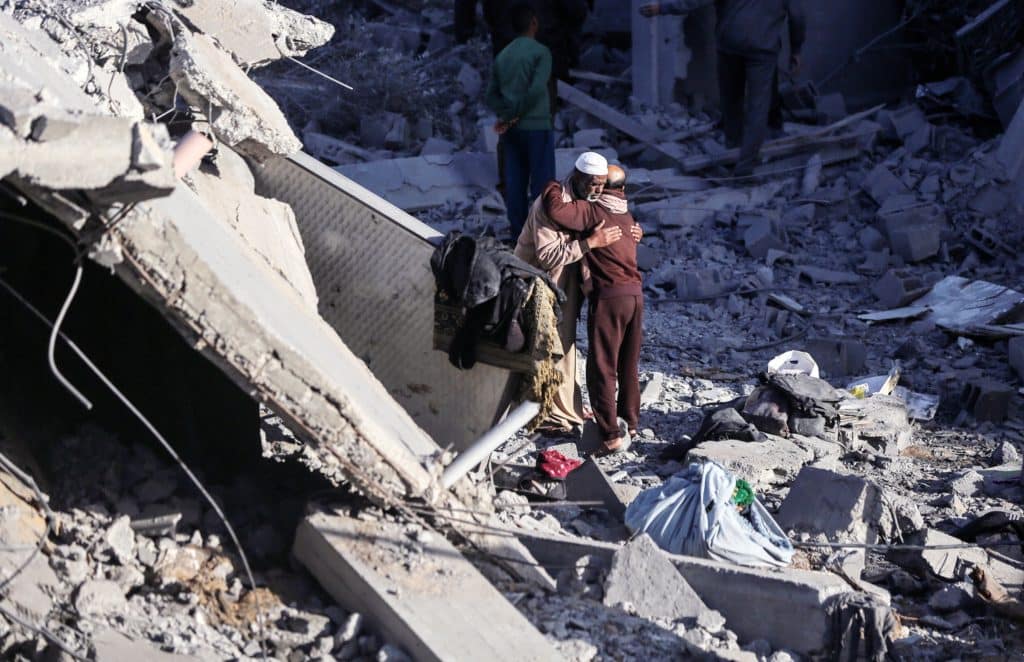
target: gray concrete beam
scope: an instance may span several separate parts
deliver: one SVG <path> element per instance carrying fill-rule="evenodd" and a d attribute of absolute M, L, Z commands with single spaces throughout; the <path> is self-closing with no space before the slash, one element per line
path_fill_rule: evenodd
<path fill-rule="evenodd" d="M 830 643 L 828 603 L 840 594 L 851 592 L 851 587 L 838 576 L 817 572 L 790 569 L 775 571 L 748 568 L 694 557 L 671 555 L 669 557 L 689 584 L 710 608 L 719 611 L 726 619 L 726 626 L 744 641 L 765 639 L 775 646 L 806 654 L 825 650 Z M 610 564 L 620 545 L 531 532 L 516 531 L 517 536 L 541 564 L 551 568 L 573 566 L 580 557 L 587 555 L 595 556 Z"/>
<path fill-rule="evenodd" d="M 410 536 L 405 525 L 379 521 L 366 521 L 318 512 L 306 518 L 298 527 L 293 554 L 316 578 L 324 589 L 344 607 L 364 613 L 385 636 L 399 643 L 415 660 L 478 660 L 520 662 L 527 660 L 560 660 L 553 646 L 441 535 L 424 529 Z"/>

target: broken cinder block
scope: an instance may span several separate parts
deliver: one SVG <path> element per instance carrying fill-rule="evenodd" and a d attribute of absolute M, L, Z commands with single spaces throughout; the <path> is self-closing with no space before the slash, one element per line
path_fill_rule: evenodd
<path fill-rule="evenodd" d="M 1007 418 L 1010 401 L 1013 395 L 1013 388 L 1005 384 L 989 379 L 978 379 L 970 382 L 964 388 L 961 399 L 964 404 L 964 409 L 972 413 L 975 420 L 999 423 Z"/>
<path fill-rule="evenodd" d="M 770 250 L 783 250 L 786 246 L 785 242 L 780 237 L 774 224 L 770 218 L 762 217 L 754 217 L 743 235 L 744 245 L 750 255 L 756 259 L 765 258 Z"/>
<path fill-rule="evenodd" d="M 927 293 L 930 288 L 921 278 L 912 275 L 905 271 L 899 270 L 889 270 L 882 278 L 872 285 L 871 291 L 883 306 L 890 309 L 904 306 Z"/>
<path fill-rule="evenodd" d="M 866 177 L 860 186 L 877 204 L 882 205 L 886 199 L 896 195 L 907 194 L 910 190 L 885 166 L 879 163 Z"/>

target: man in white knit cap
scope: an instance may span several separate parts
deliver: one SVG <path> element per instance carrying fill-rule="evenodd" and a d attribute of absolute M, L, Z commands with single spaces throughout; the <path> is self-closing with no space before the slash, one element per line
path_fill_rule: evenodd
<path fill-rule="evenodd" d="M 550 431 L 559 430 L 568 432 L 575 426 L 583 424 L 584 414 L 581 390 L 576 378 L 576 328 L 583 298 L 581 288 L 584 277 L 581 272 L 584 255 L 592 249 L 607 246 L 621 238 L 621 229 L 598 227 L 589 237 L 581 238 L 561 229 L 548 218 L 543 208 L 542 200 L 539 196 L 532 204 L 524 228 L 519 237 L 515 250 L 515 255 L 532 265 L 546 271 L 566 295 L 566 301 L 562 306 L 562 319 L 558 328 L 565 355 L 557 366 L 563 377 L 550 418 L 544 422 L 544 428 Z M 562 182 L 553 182 L 549 185 L 559 186 L 566 202 L 585 199 L 593 201 L 601 194 L 608 174 L 608 163 L 604 157 L 594 152 L 585 152 L 576 159 L 574 171 Z"/>

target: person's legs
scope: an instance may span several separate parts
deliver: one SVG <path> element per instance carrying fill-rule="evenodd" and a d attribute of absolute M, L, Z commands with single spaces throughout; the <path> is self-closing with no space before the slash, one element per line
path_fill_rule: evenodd
<path fill-rule="evenodd" d="M 592 301 L 589 310 L 588 328 L 589 350 L 587 361 L 587 384 L 595 420 L 605 444 L 619 440 L 621 433 L 618 424 L 616 397 L 616 381 L 620 347 L 626 324 L 630 318 L 625 315 L 632 307 L 632 299 L 628 297 L 617 297 L 608 299 L 596 299 Z"/>
<path fill-rule="evenodd" d="M 718 56 L 718 71 L 722 125 L 727 148 L 739 147 L 742 137 L 743 123 L 743 103 L 746 75 L 742 57 L 719 51 Z"/>
<path fill-rule="evenodd" d="M 528 152 L 530 175 L 529 192 L 529 199 L 530 205 L 542 193 L 548 182 L 555 179 L 555 164 L 553 131 L 549 130 L 524 131 L 523 133 L 528 135 Z"/>
<path fill-rule="evenodd" d="M 772 100 L 772 87 L 777 68 L 776 58 L 770 57 L 746 58 L 746 80 L 747 86 L 740 158 L 737 164 L 737 174 L 748 174 L 752 171 L 768 132 L 768 122 Z"/>
<path fill-rule="evenodd" d="M 566 294 L 566 300 L 562 307 L 562 319 L 559 323 L 558 332 L 564 354 L 555 367 L 562 376 L 562 382 L 555 393 L 550 414 L 544 423 L 546 427 L 556 428 L 568 431 L 572 427 L 583 423 L 582 395 L 576 376 L 577 356 L 575 343 L 577 327 L 581 304 L 581 294 L 579 284 L 579 267 L 576 263 L 566 266 L 557 286 Z"/>
<path fill-rule="evenodd" d="M 634 432 L 639 428 L 640 392 L 638 367 L 643 333 L 643 296 L 622 297 L 623 302 L 633 301 L 632 314 L 625 326 L 619 350 L 617 370 L 618 386 L 618 395 L 617 410 L 618 416 L 625 420 L 630 431 Z"/>
<path fill-rule="evenodd" d="M 526 139 L 522 131 L 512 128 L 503 134 L 501 138 L 504 163 L 505 186 L 504 197 L 513 243 L 517 240 L 525 222 L 528 212 L 527 190 L 529 179 L 529 162 L 526 147 Z"/>

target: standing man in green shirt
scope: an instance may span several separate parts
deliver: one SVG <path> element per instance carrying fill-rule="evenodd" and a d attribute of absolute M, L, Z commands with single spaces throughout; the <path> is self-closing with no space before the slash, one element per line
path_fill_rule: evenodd
<path fill-rule="evenodd" d="M 485 103 L 499 116 L 494 130 L 499 134 L 505 174 L 504 196 L 513 242 L 517 240 L 525 222 L 531 201 L 540 195 L 548 181 L 555 179 L 554 139 L 548 82 L 551 76 L 552 59 L 549 49 L 535 40 L 539 25 L 535 10 L 526 2 L 513 5 L 506 15 L 506 20 L 519 36 L 501 51 L 494 60 Z"/>

